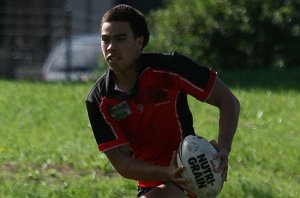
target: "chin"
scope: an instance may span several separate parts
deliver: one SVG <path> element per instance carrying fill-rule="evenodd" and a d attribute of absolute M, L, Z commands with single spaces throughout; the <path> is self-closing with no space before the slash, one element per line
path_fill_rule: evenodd
<path fill-rule="evenodd" d="M 109 68 L 114 72 L 121 72 L 124 70 L 118 66 L 119 65 L 113 64 L 109 64 Z"/>

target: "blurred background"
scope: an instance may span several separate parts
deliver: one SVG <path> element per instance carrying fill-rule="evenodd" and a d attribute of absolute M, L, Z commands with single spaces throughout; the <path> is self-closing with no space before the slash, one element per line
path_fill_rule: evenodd
<path fill-rule="evenodd" d="M 250 0 L 189 0 L 187 4 L 186 0 L 159 0 L 145 1 L 121 0 L 0 0 L 0 78 L 55 81 L 61 80 L 66 81 L 85 81 L 96 78 L 105 66 L 100 49 L 99 22 L 104 12 L 116 4 L 123 3 L 131 5 L 144 12 L 147 18 L 151 34 L 150 42 L 144 51 L 157 51 L 164 52 L 177 51 L 183 53 L 204 66 L 215 68 L 219 71 L 226 70 L 255 70 L 259 69 L 276 70 L 296 70 L 299 75 L 300 55 L 300 0 L 282 0 L 278 1 L 266 0 L 262 1 Z"/>
<path fill-rule="evenodd" d="M 99 154 L 95 140 L 90 128 L 84 100 L 94 82 L 105 67 L 100 48 L 99 23 L 104 12 L 119 3 L 126 3 L 143 11 L 147 18 L 151 34 L 149 43 L 145 51 L 167 52 L 176 51 L 184 54 L 202 65 L 216 69 L 220 78 L 228 85 L 238 98 L 242 107 L 239 125 L 230 159 L 230 171 L 229 180 L 223 188 L 220 198 L 236 197 L 259 198 L 298 198 L 300 194 L 300 157 L 299 153 L 300 131 L 300 0 L 125 0 L 0 0 L 0 197 L 11 198 L 117 198 L 121 196 L 125 198 L 136 196 L 136 181 L 125 180 L 117 174 L 104 154 Z M 203 105 L 190 96 L 189 103 L 194 118 L 195 132 L 208 139 L 217 139 L 218 123 L 218 110 L 208 105 Z M 63 83 L 77 80 L 81 83 Z"/>
<path fill-rule="evenodd" d="M 103 1 L 97 0 L 0 0 L 0 78 L 17 79 L 42 80 L 86 80 L 92 76 L 83 76 L 83 72 L 88 75 L 95 67 L 95 63 L 89 63 L 91 58 L 97 59 L 97 64 L 102 61 L 95 57 L 100 51 L 99 40 L 99 22 L 104 12 L 116 4 L 123 3 L 130 3 L 146 13 L 151 9 L 155 8 L 160 5 L 161 1 L 134 1 L 108 0 Z M 96 40 L 94 42 L 90 41 L 92 39 Z M 78 74 L 73 75 L 73 73 L 82 73 Z M 83 65 L 88 63 L 89 66 Z"/>

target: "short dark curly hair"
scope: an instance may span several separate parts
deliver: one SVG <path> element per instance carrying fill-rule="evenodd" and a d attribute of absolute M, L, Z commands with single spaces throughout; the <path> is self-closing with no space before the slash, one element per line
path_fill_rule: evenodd
<path fill-rule="evenodd" d="M 108 22 L 117 21 L 128 22 L 132 30 L 135 37 L 136 38 L 143 36 L 144 38 L 143 49 L 148 43 L 150 34 L 148 29 L 148 25 L 144 15 L 142 12 L 136 9 L 131 6 L 123 4 L 119 4 L 106 12 L 102 18 L 101 25 L 102 28 L 103 23 Z"/>

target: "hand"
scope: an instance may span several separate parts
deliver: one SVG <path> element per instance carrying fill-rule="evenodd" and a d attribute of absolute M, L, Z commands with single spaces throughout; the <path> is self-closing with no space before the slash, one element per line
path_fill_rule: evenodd
<path fill-rule="evenodd" d="M 176 151 L 173 151 L 172 160 L 171 158 L 170 167 L 169 165 L 168 170 L 169 180 L 174 183 L 181 186 L 185 191 L 189 191 L 191 190 L 190 187 L 188 187 L 189 182 L 190 184 L 190 179 L 182 177 L 182 172 L 184 171 L 185 167 L 183 166 L 178 167 L 176 157 L 177 154 Z"/>
<path fill-rule="evenodd" d="M 210 143 L 215 147 L 218 152 L 214 157 L 213 159 L 217 160 L 220 159 L 221 161 L 221 163 L 218 169 L 217 170 L 218 172 L 222 172 L 222 176 L 224 181 L 227 181 L 228 165 L 228 156 L 229 152 L 227 150 L 220 148 L 216 141 L 214 140 L 210 141 Z"/>

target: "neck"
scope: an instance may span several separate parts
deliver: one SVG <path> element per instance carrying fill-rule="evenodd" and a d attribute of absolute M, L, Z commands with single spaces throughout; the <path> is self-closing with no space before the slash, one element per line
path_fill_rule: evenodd
<path fill-rule="evenodd" d="M 137 73 L 136 69 L 133 69 L 128 71 L 128 70 L 125 72 L 116 72 L 114 73 L 115 77 L 115 81 L 118 87 L 119 88 L 125 92 L 130 94 L 131 90 L 135 84 L 137 79 Z"/>

